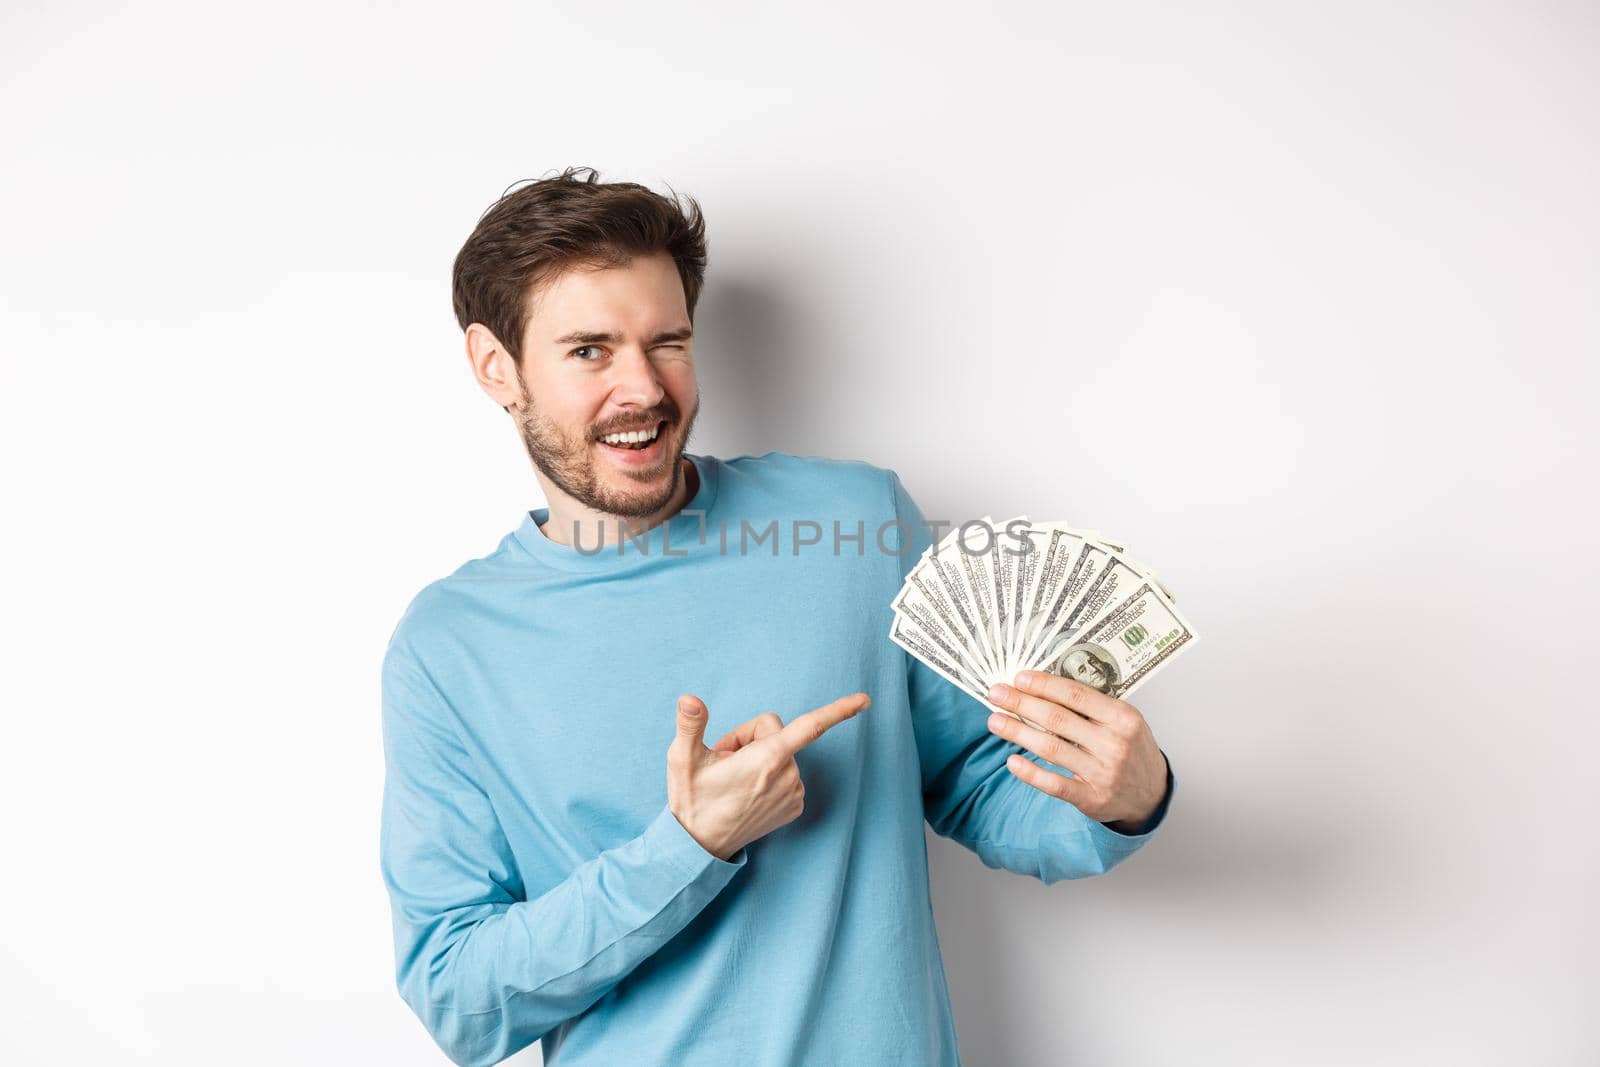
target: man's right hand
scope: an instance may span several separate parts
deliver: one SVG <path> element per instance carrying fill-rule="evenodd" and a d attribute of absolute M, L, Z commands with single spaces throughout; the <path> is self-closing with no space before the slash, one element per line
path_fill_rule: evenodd
<path fill-rule="evenodd" d="M 822 736 L 830 728 L 856 715 L 871 703 L 866 693 L 856 693 L 795 717 L 787 726 L 771 711 L 750 720 L 726 735 L 714 748 L 706 748 L 703 737 L 709 711 L 699 698 L 688 694 L 678 698 L 678 730 L 667 755 L 667 787 L 669 808 L 682 826 L 706 851 L 726 861 L 746 844 L 797 818 L 803 810 L 804 787 L 794 757 L 796 753 Z"/>

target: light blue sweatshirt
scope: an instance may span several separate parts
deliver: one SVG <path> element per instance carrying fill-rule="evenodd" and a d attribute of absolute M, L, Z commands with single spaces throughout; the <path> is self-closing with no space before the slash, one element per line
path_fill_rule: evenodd
<path fill-rule="evenodd" d="M 691 454 L 700 485 L 685 509 L 641 538 L 600 549 L 555 543 L 540 530 L 548 509 L 535 510 L 487 556 L 472 560 L 417 594 L 393 634 L 381 670 L 386 769 L 380 861 L 392 904 L 399 992 L 457 1064 L 493 1064 L 541 1038 L 547 1065 L 949 1065 L 961 1062 L 929 894 L 924 821 L 995 866 L 1050 882 L 1104 873 L 1138 849 L 1163 821 L 1174 783 L 1145 834 L 1123 835 L 1017 780 L 1003 765 L 1015 746 L 987 732 L 987 710 L 888 640 L 892 596 L 933 535 L 895 473 L 868 464 L 771 453 L 725 460 Z M 706 743 L 766 709 L 790 717 L 858 690 L 873 704 L 796 755 L 807 796 L 802 815 L 723 861 L 704 851 L 666 808 L 666 754 L 676 731 L 676 697 L 693 692 L 710 708 Z"/>

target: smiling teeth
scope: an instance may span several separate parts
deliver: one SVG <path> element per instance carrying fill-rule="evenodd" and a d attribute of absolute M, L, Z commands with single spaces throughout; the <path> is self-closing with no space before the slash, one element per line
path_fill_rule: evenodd
<path fill-rule="evenodd" d="M 610 444 L 619 444 L 636 443 L 653 440 L 657 436 L 659 429 L 659 424 L 647 430 L 604 435 L 600 440 Z"/>

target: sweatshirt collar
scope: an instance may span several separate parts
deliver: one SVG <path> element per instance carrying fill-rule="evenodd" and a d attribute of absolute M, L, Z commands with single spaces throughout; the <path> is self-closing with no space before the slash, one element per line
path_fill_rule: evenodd
<path fill-rule="evenodd" d="M 566 570 L 585 571 L 589 570 L 616 571 L 646 565 L 652 562 L 667 563 L 675 559 L 705 551 L 707 545 L 716 543 L 707 532 L 714 527 L 713 512 L 718 488 L 720 465 L 716 458 L 684 452 L 698 474 L 699 484 L 695 493 L 679 511 L 644 534 L 602 547 L 566 545 L 550 539 L 539 527 L 549 520 L 549 507 L 542 507 L 528 511 L 514 533 L 516 540 L 529 555 L 544 563 Z"/>

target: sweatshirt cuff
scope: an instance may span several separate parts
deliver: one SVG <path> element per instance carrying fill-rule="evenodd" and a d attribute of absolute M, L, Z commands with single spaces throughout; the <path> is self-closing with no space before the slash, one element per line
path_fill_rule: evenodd
<path fill-rule="evenodd" d="M 710 853 L 693 838 L 677 819 L 669 807 L 664 806 L 641 836 L 651 853 L 657 855 L 689 882 L 698 883 L 713 892 L 719 889 L 744 866 L 747 859 L 747 850 L 742 846 L 727 862 Z"/>

